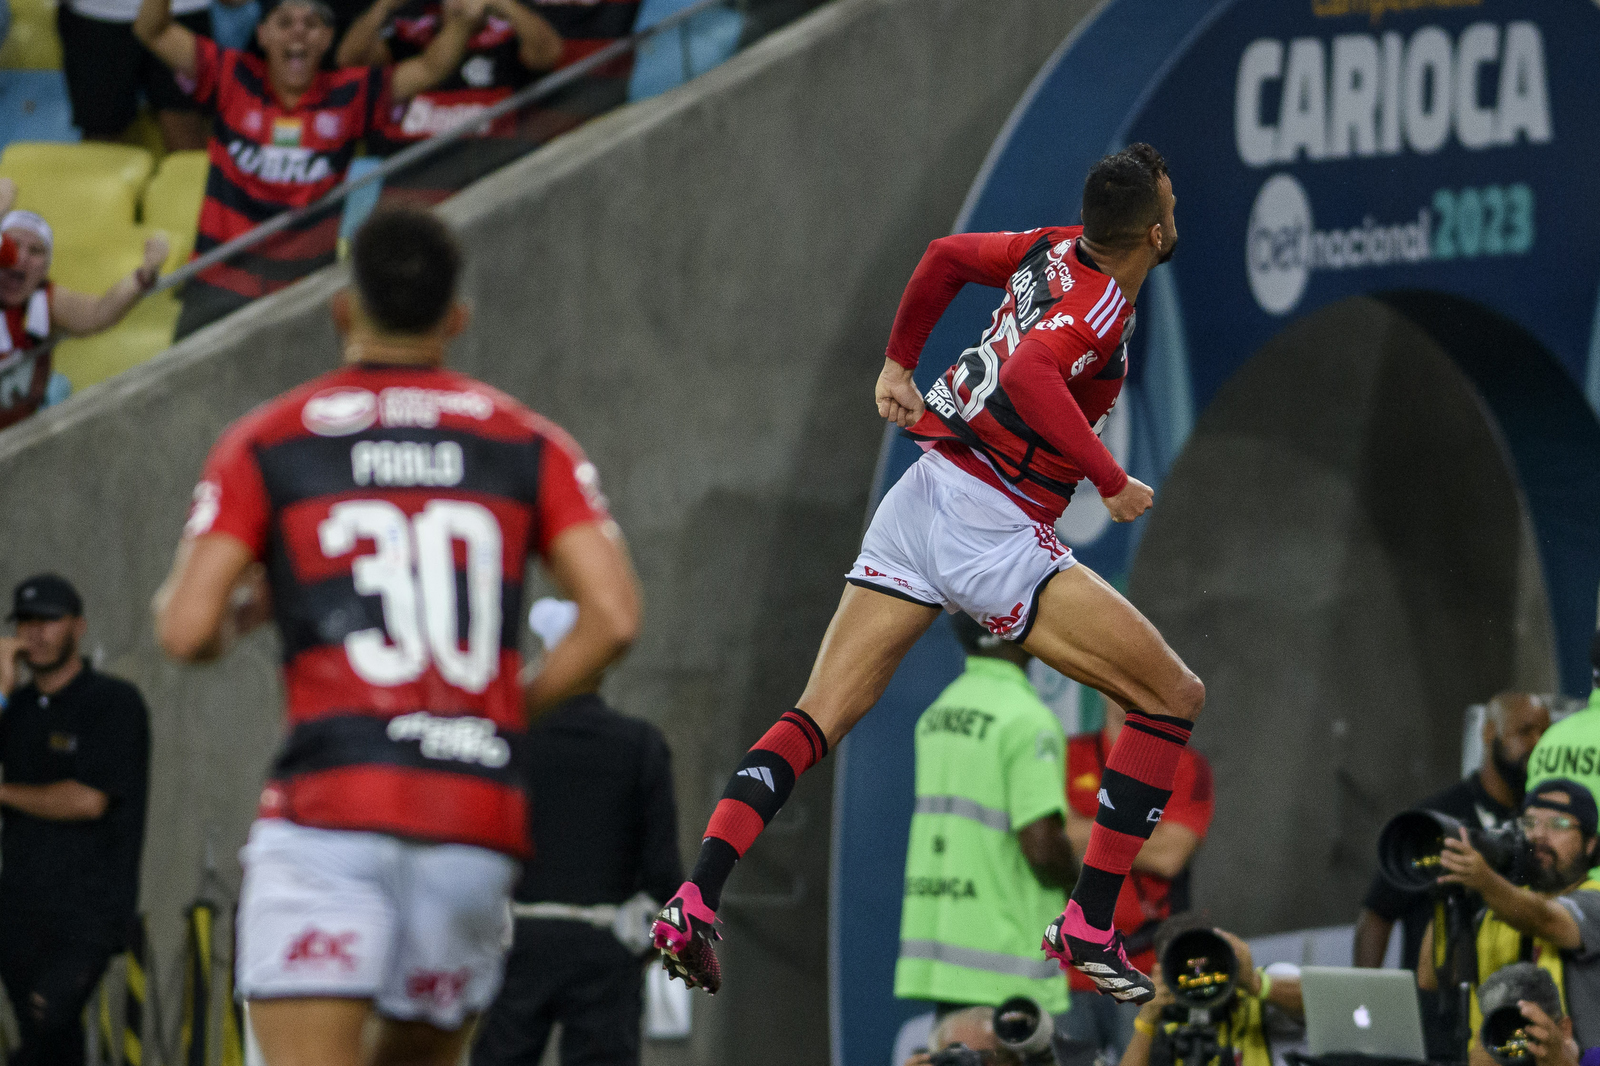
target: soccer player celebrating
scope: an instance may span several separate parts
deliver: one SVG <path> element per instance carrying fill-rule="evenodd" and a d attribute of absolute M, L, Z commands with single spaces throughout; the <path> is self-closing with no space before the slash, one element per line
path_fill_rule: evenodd
<path fill-rule="evenodd" d="M 1133 521 L 1152 505 L 1152 490 L 1123 471 L 1098 437 L 1125 379 L 1136 296 L 1150 269 L 1171 257 L 1177 241 L 1172 186 L 1162 157 L 1151 146 L 1137 143 L 1094 164 L 1084 185 L 1081 226 L 953 236 L 933 241 L 903 294 L 875 392 L 879 414 L 924 442 L 927 451 L 881 500 L 801 698 L 748 752 L 710 819 L 696 867 L 652 927 L 670 973 L 715 993 L 722 979 L 712 943 L 722 886 L 735 864 L 780 809 L 799 775 L 825 755 L 877 701 L 904 655 L 943 609 L 961 610 L 1066 675 L 1094 687 L 1127 711 L 1127 723 L 1107 758 L 1094 827 L 1067 910 L 1045 931 L 1045 952 L 1121 1001 L 1144 1002 L 1155 995 L 1152 982 L 1129 963 L 1112 920 L 1121 885 L 1170 795 L 1176 764 L 1203 703 L 1203 685 L 1132 605 L 1058 543 L 1053 529 L 1078 481 L 1089 480 L 1117 522 Z M 986 333 L 922 397 L 911 380 L 924 344 L 950 300 L 969 282 L 1005 289 Z"/>
<path fill-rule="evenodd" d="M 580 690 L 630 645 L 639 621 L 635 575 L 590 463 L 564 433 L 508 396 L 441 365 L 448 343 L 466 325 L 467 307 L 454 298 L 460 251 L 441 222 L 415 208 L 379 210 L 354 238 L 353 287 L 333 297 L 346 365 L 259 408 L 226 430 L 208 460 L 171 574 L 156 599 L 158 638 L 168 654 L 182 661 L 209 661 L 270 610 L 282 636 L 289 731 L 244 851 L 236 984 L 250 1002 L 253 1027 L 270 1066 L 401 1062 L 450 1066 L 458 1061 L 471 1018 L 494 999 L 509 933 L 509 894 L 529 838 L 516 744 L 528 717 Z M 523 687 L 516 641 L 524 567 L 535 552 L 578 607 L 576 626 Z M 375 1009 L 381 1020 L 374 1059 L 362 1058 L 362 1029 Z"/>

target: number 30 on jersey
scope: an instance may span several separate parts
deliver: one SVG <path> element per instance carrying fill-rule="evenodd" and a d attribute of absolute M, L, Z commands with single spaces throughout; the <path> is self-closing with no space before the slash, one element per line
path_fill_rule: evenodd
<path fill-rule="evenodd" d="M 352 574 L 357 595 L 381 597 L 384 625 L 349 633 L 343 642 L 353 671 L 370 685 L 391 686 L 417 681 L 431 661 L 447 683 L 472 693 L 482 693 L 498 673 L 501 630 L 502 533 L 494 515 L 480 504 L 455 500 L 432 500 L 413 518 L 385 500 L 356 500 L 335 504 L 317 530 L 323 555 L 334 559 L 351 553 L 361 539 L 372 539 L 376 550 L 352 560 Z M 465 645 L 460 634 L 455 543 L 465 545 L 467 598 Z"/>

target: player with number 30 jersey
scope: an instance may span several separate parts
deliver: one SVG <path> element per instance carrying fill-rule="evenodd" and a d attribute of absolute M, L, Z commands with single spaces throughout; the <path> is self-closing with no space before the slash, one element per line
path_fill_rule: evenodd
<path fill-rule="evenodd" d="M 282 397 L 230 427 L 211 453 L 187 534 L 222 533 L 238 539 L 265 565 L 283 648 L 289 734 L 261 803 L 261 815 L 327 828 L 373 830 L 423 840 L 479 845 L 521 857 L 528 848 L 523 796 L 511 748 L 525 720 L 517 674 L 523 570 L 530 553 L 543 557 L 552 541 L 575 523 L 608 521 L 594 469 L 566 434 L 510 398 L 464 375 L 436 367 L 374 367 L 358 363 L 328 374 Z"/>
<path fill-rule="evenodd" d="M 267 1062 L 457 1063 L 474 1017 L 497 993 L 509 932 L 511 887 L 530 841 L 518 749 L 529 718 L 581 688 L 626 650 L 639 624 L 637 581 L 591 464 L 567 434 L 497 390 L 441 366 L 449 341 L 465 327 L 468 310 L 454 297 L 461 252 L 444 224 L 417 208 L 376 212 L 353 240 L 353 287 L 335 295 L 332 310 L 344 342 L 344 366 L 270 402 L 226 430 L 206 463 L 174 566 L 155 603 L 159 641 L 182 662 L 216 659 L 236 636 L 272 616 L 281 635 L 288 728 L 241 859 L 245 870 L 237 919 L 237 987 L 251 1004 L 251 1023 Z M 525 567 L 535 557 L 579 608 L 574 630 L 524 679 L 517 649 Z M 380 1025 L 371 1056 L 365 1032 L 374 1012 Z"/>

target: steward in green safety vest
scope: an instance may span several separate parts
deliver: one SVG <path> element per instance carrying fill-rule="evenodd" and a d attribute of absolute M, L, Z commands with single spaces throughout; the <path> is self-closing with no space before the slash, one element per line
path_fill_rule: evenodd
<path fill-rule="evenodd" d="M 920 717 L 915 730 L 916 790 L 906 864 L 900 950 L 894 990 L 897 997 L 955 1005 L 997 1005 L 1014 995 L 1032 996 L 1046 1011 L 1061 1012 L 1068 1006 L 1067 983 L 1057 964 L 1042 955 L 1041 934 L 1064 906 L 1064 889 L 1075 879 L 1077 866 L 1065 833 L 1064 731 L 1053 713 L 1041 702 L 1022 669 L 1030 657 L 1019 646 L 992 635 L 965 615 L 954 615 L 950 621 L 968 654 L 965 670 Z"/>
<path fill-rule="evenodd" d="M 1587 787 L 1572 779 L 1550 778 L 1531 788 L 1523 802 L 1520 821 L 1534 851 L 1534 867 L 1528 887 L 1517 887 L 1500 874 L 1464 839 L 1446 841 L 1439 863 L 1447 871 L 1438 881 L 1462 886 L 1482 896 L 1484 910 L 1475 923 L 1470 944 L 1440 944 L 1437 923 L 1430 923 L 1424 938 L 1418 977 L 1423 988 L 1437 987 L 1439 971 L 1453 951 L 1471 950 L 1464 963 L 1453 960 L 1450 971 L 1470 973 L 1474 990 L 1470 1000 L 1469 1043 L 1475 1040 L 1483 1020 L 1475 988 L 1492 973 L 1513 962 L 1531 962 L 1550 973 L 1581 1047 L 1600 1043 L 1600 883 L 1585 872 L 1595 862 L 1600 811 Z"/>

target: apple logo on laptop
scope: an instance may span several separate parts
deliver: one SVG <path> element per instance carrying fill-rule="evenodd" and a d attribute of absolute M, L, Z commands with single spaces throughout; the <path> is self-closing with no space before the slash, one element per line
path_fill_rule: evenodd
<path fill-rule="evenodd" d="M 1364 1030 L 1370 1028 L 1372 1023 L 1371 1015 L 1369 1009 L 1364 1005 L 1359 1005 L 1353 1013 L 1353 1018 L 1355 1025 L 1359 1028 Z"/>

